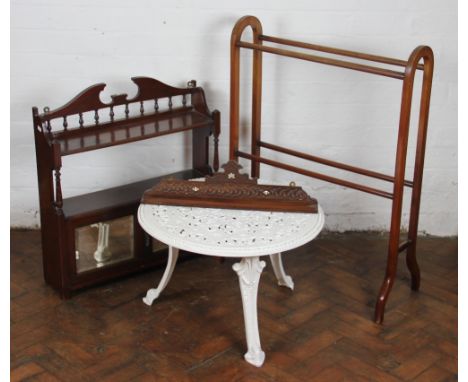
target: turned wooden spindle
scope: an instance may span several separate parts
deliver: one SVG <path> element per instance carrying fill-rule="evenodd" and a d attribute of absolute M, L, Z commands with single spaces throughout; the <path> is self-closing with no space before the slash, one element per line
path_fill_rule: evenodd
<path fill-rule="evenodd" d="M 216 110 L 212 112 L 212 117 L 214 121 L 214 129 L 213 133 L 214 141 L 213 167 L 214 172 L 218 172 L 219 168 L 219 146 L 220 124 L 220 111 Z"/>
<path fill-rule="evenodd" d="M 219 157 L 218 150 L 219 138 L 215 136 L 214 139 L 214 151 L 213 166 L 214 172 L 217 172 L 219 169 Z"/>
<path fill-rule="evenodd" d="M 110 117 L 112 123 L 114 120 L 115 112 L 114 114 L 113 106 L 110 106 L 110 111 L 109 113 Z"/>
<path fill-rule="evenodd" d="M 82 128 L 83 128 L 84 122 L 83 117 L 83 113 L 80 112 L 79 115 L 79 127 Z"/>
<path fill-rule="evenodd" d="M 129 116 L 129 107 L 127 102 L 125 105 L 125 116 L 128 120 Z"/>
<path fill-rule="evenodd" d="M 186 94 L 183 94 L 182 97 L 182 105 L 185 107 L 187 103 L 187 99 Z"/>
<path fill-rule="evenodd" d="M 63 126 L 65 131 L 66 131 L 68 127 L 67 116 L 64 116 L 63 119 Z"/>
<path fill-rule="evenodd" d="M 155 102 L 154 107 L 154 108 L 156 114 L 159 110 L 158 100 L 157 98 L 153 101 Z"/>
<path fill-rule="evenodd" d="M 140 101 L 140 113 L 143 117 L 144 113 L 144 102 L 142 101 Z"/>
<path fill-rule="evenodd" d="M 99 116 L 98 111 L 96 108 L 94 116 L 95 124 L 98 125 L 99 123 Z"/>
<path fill-rule="evenodd" d="M 50 120 L 47 120 L 46 123 L 46 128 L 47 132 L 51 133 L 51 125 Z M 50 111 L 49 107 L 44 107 L 43 112 L 44 110 L 44 114 L 50 113 L 48 112 Z"/>
<path fill-rule="evenodd" d="M 56 168 L 54 172 L 55 174 L 55 191 L 56 189 L 55 203 L 54 203 L 57 208 L 62 208 L 63 204 L 63 200 L 61 188 L 61 177 L 60 168 Z"/>
<path fill-rule="evenodd" d="M 173 104 L 171 95 L 168 100 L 168 104 L 169 110 L 172 110 Z"/>

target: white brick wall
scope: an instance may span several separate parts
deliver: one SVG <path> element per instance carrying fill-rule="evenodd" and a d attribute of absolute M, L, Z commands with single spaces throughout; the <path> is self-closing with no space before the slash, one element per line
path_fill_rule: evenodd
<path fill-rule="evenodd" d="M 173 85 L 181 85 L 193 77 L 205 88 L 210 108 L 219 108 L 222 114 L 221 157 L 227 159 L 229 99 L 229 42 L 231 29 L 238 18 L 246 14 L 256 15 L 262 21 L 265 33 L 350 49 L 405 59 L 416 45 L 427 44 L 433 48 L 436 61 L 420 222 L 420 230 L 435 235 L 457 235 L 457 1 L 419 0 L 280 1 L 276 0 L 223 2 L 211 0 L 134 1 L 112 0 L 15 0 L 11 8 L 11 221 L 12 226 L 34 226 L 39 223 L 36 173 L 31 114 L 31 106 L 60 106 L 84 88 L 99 81 L 108 83 L 102 99 L 107 100 L 110 94 L 128 92 L 131 96 L 136 90 L 128 78 L 137 75 L 151 76 Z M 350 71 L 265 54 L 264 71 L 263 135 L 266 141 L 286 143 L 292 148 L 389 173 L 393 171 L 401 82 Z M 187 136 L 180 135 L 132 144 L 64 158 L 63 182 L 66 197 L 177 170 L 189 165 L 190 153 Z M 309 185 L 327 212 L 327 227 L 333 230 L 364 229 L 388 229 L 390 201 L 266 167 L 262 169 L 263 176 L 286 180 L 298 180 Z M 249 74 L 244 70 L 244 124 L 248 124 L 249 102 Z M 246 69 L 251 55 L 246 52 L 242 67 Z M 361 177 L 350 175 L 349 180 L 361 181 Z M 412 136 L 410 154 L 414 154 L 414 138 Z M 313 169 L 324 170 L 320 165 L 310 165 Z M 285 158 L 272 152 L 271 158 Z M 382 186 L 379 182 L 370 181 L 371 185 Z M 304 162 L 292 159 L 291 164 Z M 343 175 L 338 170 L 329 173 Z"/>

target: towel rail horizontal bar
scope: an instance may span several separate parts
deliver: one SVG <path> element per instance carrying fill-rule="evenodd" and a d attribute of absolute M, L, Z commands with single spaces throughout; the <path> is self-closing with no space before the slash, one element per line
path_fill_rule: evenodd
<path fill-rule="evenodd" d="M 398 253 L 400 253 L 405 250 L 411 245 L 413 244 L 412 240 L 407 240 L 403 242 L 399 245 L 398 249 Z"/>
<path fill-rule="evenodd" d="M 240 41 L 235 44 L 239 47 L 255 50 L 257 50 L 273 54 L 319 63 L 332 66 L 341 67 L 349 69 L 368 73 L 403 80 L 405 77 L 405 73 L 377 67 L 349 62 L 346 61 L 329 58 L 282 49 Z"/>
<path fill-rule="evenodd" d="M 291 46 L 334 54 L 342 56 L 350 57 L 387 64 L 405 67 L 408 63 L 407 61 L 388 57 L 353 51 L 336 48 L 315 44 L 303 42 L 287 39 L 264 35 L 260 35 L 259 39 L 264 41 L 271 42 L 278 44 Z M 424 70 L 424 64 L 418 64 L 416 69 Z"/>
<path fill-rule="evenodd" d="M 289 155 L 301 158 L 307 160 L 323 164 L 329 166 L 356 173 L 362 175 L 394 183 L 394 177 L 388 175 L 373 171 L 354 166 L 349 165 L 319 157 L 308 154 L 294 150 L 289 149 L 262 141 L 257 144 L 262 147 Z M 409 187 L 413 187 L 413 182 L 408 180 L 404 181 L 405 186 Z"/>
<path fill-rule="evenodd" d="M 236 151 L 236 156 L 260 162 L 268 165 L 304 175 L 315 178 L 335 184 L 354 189 L 375 195 L 390 199 L 393 199 L 393 194 L 385 191 L 366 186 L 352 182 L 333 177 L 319 173 L 307 170 L 297 167 L 279 162 L 269 159 L 254 155 L 249 154 L 241 151 Z"/>

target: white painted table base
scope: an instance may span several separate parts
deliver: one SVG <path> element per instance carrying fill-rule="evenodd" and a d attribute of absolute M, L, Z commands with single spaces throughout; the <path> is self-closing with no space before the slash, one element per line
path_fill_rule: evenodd
<path fill-rule="evenodd" d="M 257 299 L 259 280 L 266 263 L 257 257 L 245 257 L 240 262 L 233 265 L 233 270 L 238 274 L 243 306 L 247 346 L 248 350 L 244 357 L 246 361 L 258 367 L 262 365 L 265 358 L 265 354 L 261 348 L 258 325 L 257 312 Z M 175 268 L 179 253 L 179 249 L 171 246 L 169 247 L 168 262 L 165 271 L 157 288 L 152 288 L 148 290 L 146 296 L 142 299 L 144 303 L 150 306 L 157 299 L 168 284 Z M 269 255 L 278 281 L 278 285 L 287 287 L 293 290 L 294 284 L 291 277 L 285 274 L 280 254 Z"/>
<path fill-rule="evenodd" d="M 265 360 L 265 354 L 261 348 L 257 315 L 257 299 L 259 280 L 266 263 L 259 257 L 269 255 L 274 273 L 279 285 L 294 289 L 293 279 L 285 273 L 281 256 L 282 252 L 301 246 L 316 237 L 323 227 L 325 215 L 319 206 L 319 214 L 287 213 L 236 210 L 152 205 L 142 204 L 139 208 L 138 219 L 143 229 L 153 237 L 169 246 L 168 262 L 162 278 L 157 288 L 149 289 L 143 300 L 145 304 L 150 305 L 158 298 L 170 280 L 177 261 L 179 249 L 210 256 L 242 258 L 240 262 L 234 264 L 233 269 L 238 275 L 242 299 L 247 346 L 247 351 L 244 357 L 246 361 L 259 368 Z"/>

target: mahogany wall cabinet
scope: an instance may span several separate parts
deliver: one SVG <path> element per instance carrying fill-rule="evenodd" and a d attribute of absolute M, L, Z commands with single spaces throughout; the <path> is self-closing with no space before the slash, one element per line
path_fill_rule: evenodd
<path fill-rule="evenodd" d="M 184 179 L 202 176 L 211 173 L 213 169 L 209 164 L 209 135 L 214 135 L 214 170 L 218 167 L 218 138 L 220 130 L 220 115 L 218 111 L 209 112 L 202 87 L 196 87 L 195 81 L 189 81 L 187 88 L 175 88 L 151 78 L 135 76 L 132 80 L 138 87 L 138 94 L 129 100 L 126 94 L 113 95 L 109 104 L 101 102 L 99 95 L 106 85 L 102 83 L 89 87 L 63 106 L 54 110 L 47 108 L 41 114 L 34 106 L 33 117 L 39 191 L 44 277 L 46 282 L 58 291 L 62 298 L 70 297 L 73 291 L 157 265 L 164 261 L 166 248 L 161 244 L 150 239 L 139 226 L 136 215 L 142 193 L 166 176 Z M 192 131 L 192 168 L 179 172 L 82 195 L 66 198 L 62 198 L 61 172 L 63 156 L 71 155 L 190 130 Z M 158 160 L 156 152 L 154 161 Z"/>

